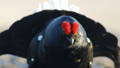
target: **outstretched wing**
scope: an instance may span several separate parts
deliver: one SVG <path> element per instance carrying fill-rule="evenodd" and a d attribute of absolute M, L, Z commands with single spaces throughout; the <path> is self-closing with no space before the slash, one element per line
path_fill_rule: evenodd
<path fill-rule="evenodd" d="M 118 54 L 116 53 L 116 48 L 118 48 L 117 43 L 118 40 L 117 39 L 115 36 L 107 32 L 103 26 L 101 24 L 97 23 L 94 21 L 82 15 L 78 14 L 74 12 L 66 11 L 50 10 L 47 10 L 43 11 L 33 14 L 29 16 L 25 17 L 22 19 L 16 22 L 7 30 L 1 33 L 0 34 L 0 54 L 13 54 L 18 56 L 25 57 L 27 56 L 27 51 L 30 43 L 33 38 L 36 34 L 38 32 L 42 31 L 42 29 L 50 23 L 48 22 L 55 18 L 62 15 L 68 15 L 73 17 L 77 19 L 84 28 L 86 31 L 87 35 L 92 41 L 95 48 L 94 47 L 96 54 L 95 52 L 95 56 L 99 56 L 103 54 L 102 49 L 107 50 L 108 53 L 110 53 L 109 50 L 114 52 L 114 54 Z M 114 55 L 116 56 L 118 55 Z"/>

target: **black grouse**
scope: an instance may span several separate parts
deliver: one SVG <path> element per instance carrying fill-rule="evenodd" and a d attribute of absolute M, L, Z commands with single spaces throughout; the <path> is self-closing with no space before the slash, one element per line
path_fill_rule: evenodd
<path fill-rule="evenodd" d="M 79 38 L 79 31 L 80 29 L 78 30 L 78 35 L 76 35 L 76 28 L 72 28 L 74 23 L 75 22 L 79 23 L 79 28 L 81 28 L 82 25 L 84 30 L 86 31 L 86 35 L 92 41 L 93 45 L 93 50 L 94 54 L 93 55 L 94 57 L 101 56 L 106 56 L 110 58 L 115 62 L 116 68 L 119 66 L 118 53 L 119 48 L 118 47 L 117 42 L 118 44 L 118 40 L 115 35 L 112 34 L 106 31 L 106 29 L 98 22 L 96 22 L 89 18 L 83 15 L 71 11 L 59 10 L 43 10 L 43 11 L 27 16 L 22 19 L 17 21 L 8 29 L 0 33 L 0 54 L 11 54 L 26 58 L 27 59 L 30 66 L 32 67 L 34 63 L 30 63 L 31 59 L 33 61 L 40 62 L 35 64 L 46 63 L 52 65 L 51 67 L 57 67 L 56 66 L 58 65 L 61 67 L 65 64 L 66 68 L 68 66 L 66 62 L 70 59 L 69 66 L 71 63 L 71 66 L 72 67 L 76 66 L 78 64 L 76 63 L 72 63 L 73 59 L 75 59 L 74 61 L 76 62 L 76 58 L 82 58 L 81 56 L 76 56 L 77 54 L 75 53 L 82 52 L 82 53 L 78 54 L 81 55 L 85 54 L 83 58 L 84 58 L 89 54 L 92 54 L 89 50 L 90 53 L 86 53 L 86 51 L 88 51 L 86 48 L 80 49 L 83 51 L 78 51 L 79 49 L 77 49 L 75 48 L 80 46 L 76 45 L 75 47 L 69 44 L 78 44 L 77 41 Z M 66 17 L 70 19 L 72 18 L 72 20 L 66 20 L 68 19 L 62 20 L 58 20 L 63 18 L 60 17 Z M 64 58 L 63 52 L 65 53 L 66 57 L 65 62 L 63 63 L 61 63 L 65 57 Z M 53 64 L 54 62 L 55 64 L 55 60 L 50 62 L 51 59 L 57 59 L 56 64 L 55 66 Z M 38 58 L 39 59 L 44 58 L 40 61 L 36 61 L 36 59 L 32 59 L 35 57 Z M 86 62 L 87 61 L 82 61 L 82 59 L 80 59 L 83 66 Z M 59 25 L 59 26 L 57 25 L 61 23 L 64 22 L 68 24 Z M 56 57 L 54 56 L 62 56 L 60 60 Z M 46 59 L 50 61 L 49 62 L 45 61 L 41 61 L 45 59 L 46 61 Z M 65 28 L 66 25 L 70 25 L 69 27 Z M 37 43 L 38 47 L 34 44 L 33 43 Z M 36 47 L 38 49 L 37 52 L 34 51 L 36 51 Z M 66 37 L 62 37 L 66 35 L 68 36 Z M 61 43 L 66 43 L 66 45 L 65 45 Z M 33 56 L 30 54 L 35 54 L 35 55 Z M 74 53 L 72 53 L 72 48 L 73 50 Z M 56 45 L 59 44 L 58 46 L 53 46 Z M 62 41 L 57 41 L 57 40 L 61 40 Z M 34 48 L 33 44 L 34 45 L 36 46 Z M 61 61 L 58 63 L 57 62 L 57 61 Z M 33 52 L 35 52 L 36 53 L 30 53 Z M 43 55 L 47 55 L 47 57 L 45 56 Z M 85 38 L 86 40 L 86 37 L 82 37 Z M 42 46 L 43 44 L 44 46 L 44 47 Z M 74 65 L 72 65 L 72 64 L 76 64 Z M 37 55 L 37 57 L 35 56 L 36 55 Z M 76 43 L 74 43 L 75 41 Z M 49 47 L 48 45 L 49 43 Z M 66 53 L 67 51 L 67 55 Z M 44 66 L 46 65 L 42 65 Z M 75 25 L 76 27 L 76 24 Z M 60 29 L 61 28 L 63 29 Z M 35 42 L 34 41 L 35 39 Z M 47 41 L 44 41 L 45 40 Z M 61 44 L 63 45 L 60 45 Z M 52 55 L 49 55 L 50 54 Z"/>

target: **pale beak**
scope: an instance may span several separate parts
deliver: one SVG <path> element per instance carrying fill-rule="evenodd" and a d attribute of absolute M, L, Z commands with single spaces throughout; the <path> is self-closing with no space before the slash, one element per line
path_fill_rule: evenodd
<path fill-rule="evenodd" d="M 72 44 L 74 44 L 75 39 L 72 38 Z"/>

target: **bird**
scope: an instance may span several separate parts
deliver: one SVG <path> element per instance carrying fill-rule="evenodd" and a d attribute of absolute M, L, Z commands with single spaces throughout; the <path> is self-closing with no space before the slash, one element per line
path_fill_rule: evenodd
<path fill-rule="evenodd" d="M 74 68 L 91 68 L 92 59 L 93 53 L 92 48 L 93 48 L 90 41 L 89 42 L 86 33 L 84 29 L 76 19 L 70 16 L 68 16 L 62 15 L 64 16 L 60 16 L 54 19 L 44 28 L 42 32 L 40 32 L 35 36 L 31 42 L 30 47 L 28 51 L 28 64 L 30 65 L 29 68 L 46 68 L 50 67 L 55 68 L 67 68 L 65 67 Z"/>
<path fill-rule="evenodd" d="M 93 58 L 96 57 L 101 56 L 105 56 L 112 59 L 115 63 L 115 66 L 119 68 L 119 59 L 118 61 L 119 54 L 118 56 L 119 50 L 118 52 L 119 48 L 117 44 L 118 42 L 118 41 L 117 37 L 113 34 L 107 31 L 105 27 L 98 22 L 97 22 L 86 16 L 79 13 L 73 12 L 74 11 L 58 10 L 42 10 L 44 11 L 37 12 L 35 13 L 22 18 L 23 19 L 18 20 L 11 25 L 8 29 L 0 33 L 0 55 L 9 54 L 15 55 L 21 57 L 22 57 L 28 60 L 29 66 L 33 64 L 32 62 L 30 65 L 29 60 L 29 59 L 31 55 L 29 56 L 28 52 L 32 51 L 30 48 L 32 45 L 31 44 L 35 38 L 36 39 L 38 40 L 37 42 L 43 45 L 43 43 L 47 42 L 48 43 L 52 44 L 53 40 L 54 39 L 58 38 L 61 39 L 61 37 L 55 37 L 60 34 L 57 33 L 57 32 L 53 31 L 55 30 L 59 30 L 60 27 L 56 28 L 54 27 L 54 30 L 53 30 L 49 27 L 53 26 L 52 22 L 53 23 L 56 19 L 57 20 L 56 22 L 62 21 L 56 18 L 59 17 L 57 18 L 61 17 L 59 18 L 66 16 L 71 19 L 72 16 L 73 21 L 77 22 L 77 25 L 79 22 L 79 27 L 82 28 L 84 28 L 85 32 L 82 32 L 87 34 L 85 35 L 89 38 L 92 43 L 93 47 Z M 63 28 L 64 28 L 60 33 L 64 33 L 68 35 L 70 34 L 71 35 L 71 30 L 72 30 L 72 33 L 76 33 L 76 32 L 76 28 L 71 29 L 70 31 L 69 28 L 72 26 L 65 28 L 64 27 L 66 24 L 64 24 L 60 26 Z M 39 40 L 43 39 L 41 38 L 52 41 L 51 42 L 51 43 L 48 41 L 43 42 L 39 41 Z M 72 41 L 68 39 L 67 38 L 68 42 L 67 44 L 71 44 L 76 40 L 72 40 Z M 38 51 L 36 52 L 31 54 L 34 54 L 38 52 L 44 51 L 44 48 L 42 47 L 38 49 L 42 51 Z M 52 50 L 48 52 L 54 52 L 54 48 L 53 50 L 49 48 L 48 49 Z M 67 25 L 72 25 L 71 20 L 70 23 L 67 23 Z M 63 20 L 63 22 L 68 22 L 70 21 L 67 20 Z M 89 54 L 92 54 L 92 52 L 90 52 L 92 48 L 90 48 Z M 39 65 L 39 61 L 38 61 L 34 63 Z M 30 61 L 34 61 L 34 58 L 31 58 Z M 34 52 L 34 49 L 38 47 L 34 47 L 34 46 L 32 48 Z M 47 36 L 50 38 L 45 38 L 43 37 Z M 54 40 L 56 43 L 57 45 L 57 40 Z M 55 32 L 56 34 L 51 33 L 51 32 Z M 44 35 L 44 31 L 46 32 Z M 57 25 L 53 25 L 55 26 L 57 26 Z M 80 35 L 76 36 L 79 37 L 79 36 Z M 72 37 L 70 35 L 70 38 Z M 63 65 L 58 65 L 61 66 Z M 56 24 L 55 22 L 54 24 Z M 76 24 L 74 25 L 76 26 Z M 73 31 L 74 30 L 75 29 L 75 31 Z M 86 38 L 85 36 L 84 38 Z M 71 41 L 71 43 L 69 42 Z M 33 44 L 35 45 L 37 44 Z M 37 45 L 39 45 L 38 43 Z M 45 46 L 47 46 L 46 44 Z M 80 33 L 82 34 L 81 32 Z M 59 49 L 58 50 L 59 52 Z M 91 65 L 91 62 L 90 63 Z"/>

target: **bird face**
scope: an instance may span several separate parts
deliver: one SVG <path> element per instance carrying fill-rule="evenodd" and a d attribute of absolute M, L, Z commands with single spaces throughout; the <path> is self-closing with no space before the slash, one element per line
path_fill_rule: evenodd
<path fill-rule="evenodd" d="M 73 44 L 75 39 L 78 34 L 79 36 L 79 33 L 78 33 L 80 29 L 78 28 L 80 28 L 80 24 L 78 22 L 72 21 L 74 22 L 64 21 L 61 25 L 63 31 L 67 37 L 67 40 L 72 44 Z"/>
<path fill-rule="evenodd" d="M 81 47 L 86 47 L 87 45 L 87 38 L 86 33 L 84 29 L 80 23 L 74 18 L 70 16 L 61 16 L 59 17 L 58 17 L 51 21 L 47 27 L 45 31 L 44 39 L 45 41 L 44 46 L 50 50 L 49 52 L 52 51 L 62 51 L 62 49 L 70 47 L 76 47 L 74 46 Z"/>
<path fill-rule="evenodd" d="M 79 41 L 79 43 L 84 43 L 82 42 L 86 41 L 87 35 L 86 37 L 86 33 L 82 26 L 83 25 L 79 25 L 81 24 L 76 20 L 73 18 L 72 17 L 73 21 L 67 20 L 68 21 L 64 21 L 61 23 L 61 27 L 63 31 L 63 32 L 66 36 L 67 39 L 72 45 L 75 41 Z"/>
<path fill-rule="evenodd" d="M 60 57 L 60 53 L 62 54 L 64 53 L 64 49 L 75 48 L 73 47 L 78 48 L 84 47 L 82 48 L 86 47 L 88 42 L 87 43 L 87 38 L 86 33 L 84 29 L 80 23 L 74 18 L 70 16 L 61 16 L 59 17 L 58 17 L 51 21 L 47 28 L 46 27 L 44 38 L 45 41 L 44 46 L 47 51 L 45 52 L 49 52 L 47 53 L 52 55 L 50 56 L 55 56 L 55 54 L 57 58 L 58 54 Z"/>
<path fill-rule="evenodd" d="M 84 29 L 80 23 L 74 18 L 70 16 L 62 16 L 58 17 L 51 21 L 47 28 L 46 27 L 45 34 L 45 41 L 46 39 L 45 43 L 46 42 L 45 46 L 54 46 L 55 44 L 56 48 L 63 47 L 61 46 L 65 47 L 71 45 L 76 41 L 77 42 L 78 40 L 79 43 L 77 44 L 81 44 L 81 47 L 83 43 L 84 44 L 85 44 L 86 38 L 87 38 L 86 33 Z M 86 45 L 83 45 L 84 46 Z"/>
<path fill-rule="evenodd" d="M 77 22 L 72 22 L 64 21 L 61 25 L 61 27 L 66 36 L 69 36 L 67 37 L 67 41 L 68 39 L 70 43 L 73 44 L 75 36 L 78 34 L 79 27 L 79 23 Z M 71 36 L 73 36 L 69 39 L 68 37 Z"/>
<path fill-rule="evenodd" d="M 69 16 L 61 16 L 59 17 L 54 19 L 48 26 L 46 30 L 46 38 L 47 40 L 52 38 L 53 39 L 53 42 L 57 42 L 60 43 L 61 41 L 61 43 L 66 41 L 67 44 L 68 42 L 70 46 L 73 42 L 76 35 L 77 37 L 78 33 L 80 36 L 79 32 L 80 28 L 80 25 L 73 17 Z M 52 41 L 52 40 L 48 40 L 51 41 L 50 44 Z M 55 39 L 57 40 L 54 40 Z"/>

